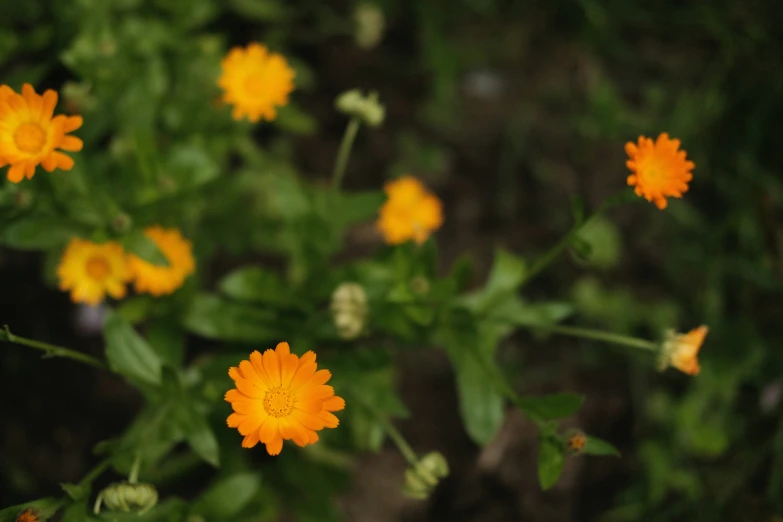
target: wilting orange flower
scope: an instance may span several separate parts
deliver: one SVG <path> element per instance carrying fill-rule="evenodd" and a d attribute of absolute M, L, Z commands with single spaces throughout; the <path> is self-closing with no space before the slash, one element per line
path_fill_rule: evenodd
<path fill-rule="evenodd" d="M 41 164 L 46 171 L 51 172 L 56 168 L 70 170 L 74 164 L 73 159 L 57 150 L 78 151 L 82 149 L 83 143 L 81 139 L 66 134 L 82 126 L 82 116 L 52 115 L 59 96 L 54 90 L 48 90 L 42 95 L 38 95 L 30 84 L 23 84 L 21 96 L 5 85 L 0 86 L 0 167 L 11 164 L 6 177 L 12 182 L 19 183 L 25 176 L 29 179 L 33 177 L 37 165 Z"/>
<path fill-rule="evenodd" d="M 680 139 L 670 139 L 667 133 L 661 133 L 654 143 L 652 139 L 640 136 L 637 145 L 630 141 L 624 146 L 629 158 L 626 164 L 633 174 L 627 177 L 628 186 L 635 186 L 635 191 L 637 195 L 655 203 L 659 209 L 664 209 L 667 205 L 666 197 L 680 198 L 688 189 L 688 183 L 692 178 L 691 172 L 695 166 L 693 162 L 686 160 L 686 152 L 680 149 Z"/>
<path fill-rule="evenodd" d="M 661 361 L 660 365 L 661 369 L 671 366 L 689 375 L 696 375 L 701 371 L 697 357 L 700 349 L 708 332 L 708 327 L 702 325 L 685 334 L 678 334 L 671 330 L 667 333 L 667 337 L 663 344 L 661 351 Z"/>
<path fill-rule="evenodd" d="M 76 303 L 85 303 L 94 306 L 101 302 L 107 294 L 116 299 L 124 298 L 126 291 L 125 283 L 131 278 L 126 262 L 126 256 L 122 246 L 115 242 L 110 242 L 99 244 L 73 237 L 68 244 L 57 268 L 60 289 L 64 291 L 71 290 L 71 300 Z"/>
<path fill-rule="evenodd" d="M 165 229 L 159 226 L 152 226 L 144 230 L 145 235 L 154 242 L 168 261 L 168 266 L 150 263 L 133 254 L 128 255 L 128 260 L 136 292 L 147 292 L 154 296 L 160 296 L 172 293 L 183 285 L 185 279 L 195 271 L 195 261 L 193 256 L 191 243 L 181 235 L 178 229 Z"/>
<path fill-rule="evenodd" d="M 580 432 L 575 432 L 570 435 L 567 440 L 567 449 L 574 453 L 578 453 L 582 451 L 585 447 L 587 443 L 587 437 L 583 432 L 579 431 Z"/>
<path fill-rule="evenodd" d="M 15 519 L 15 522 L 41 522 L 36 512 L 32 509 L 26 509 L 19 513 L 18 513 Z"/>
<path fill-rule="evenodd" d="M 290 352 L 289 343 L 283 342 L 278 344 L 275 350 L 268 349 L 262 354 L 257 351 L 252 352 L 248 360 L 241 361 L 238 367 L 229 368 L 229 376 L 234 380 L 236 387 L 225 394 L 225 400 L 231 403 L 234 412 L 227 419 L 228 427 L 236 428 L 243 437 L 242 447 L 252 448 L 259 442 L 264 443 L 269 454 L 276 455 L 281 452 L 283 440 L 292 440 L 301 447 L 317 442 L 319 438 L 317 431 L 338 426 L 340 420 L 331 412 L 340 411 L 345 407 L 345 401 L 335 394 L 333 387 L 325 384 L 331 377 L 331 373 L 324 369 L 317 371 L 316 354 L 310 350 L 300 358 Z"/>
<path fill-rule="evenodd" d="M 417 179 L 411 176 L 405 176 L 385 184 L 384 189 L 388 197 L 387 202 L 380 208 L 380 215 L 376 225 L 388 244 L 400 244 L 412 239 L 419 244 L 423 243 L 430 235 L 442 225 L 443 219 L 441 202 L 437 197 L 427 191 L 423 184 Z"/>
<path fill-rule="evenodd" d="M 236 121 L 246 116 L 253 124 L 264 118 L 271 121 L 276 117 L 276 106 L 285 106 L 288 102 L 288 96 L 294 88 L 293 80 L 295 73 L 282 55 L 269 52 L 265 46 L 257 43 L 250 43 L 246 49 L 234 47 L 221 62 L 222 73 L 218 80 L 218 86 L 224 90 L 223 101 L 234 106 L 232 116 Z"/>

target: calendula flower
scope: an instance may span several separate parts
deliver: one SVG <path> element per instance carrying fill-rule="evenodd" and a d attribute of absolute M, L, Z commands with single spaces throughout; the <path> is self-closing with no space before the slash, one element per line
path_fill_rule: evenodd
<path fill-rule="evenodd" d="M 700 368 L 697 357 L 700 349 L 708 332 L 708 327 L 703 325 L 683 334 L 679 334 L 672 330 L 669 330 L 661 349 L 660 365 L 659 366 L 661 370 L 671 366 L 689 375 L 695 375 L 700 372 Z"/>
<path fill-rule="evenodd" d="M 637 195 L 655 203 L 659 209 L 664 209 L 667 205 L 666 197 L 680 198 L 688 189 L 688 183 L 692 178 L 691 172 L 695 166 L 693 162 L 686 160 L 686 152 L 680 149 L 680 139 L 670 139 L 667 133 L 661 133 L 655 142 L 651 139 L 640 135 L 637 145 L 630 141 L 624 146 L 629 158 L 626 164 L 633 174 L 627 177 L 628 186 L 635 186 L 635 191 Z"/>
<path fill-rule="evenodd" d="M 316 443 L 319 439 L 317 431 L 338 426 L 339 420 L 332 412 L 343 410 L 346 401 L 335 395 L 333 387 L 326 385 L 332 374 L 326 369 L 317 370 L 315 352 L 309 351 L 300 358 L 291 352 L 287 342 L 278 343 L 276 350 L 268 349 L 262 354 L 256 350 L 250 354 L 249 360 L 242 360 L 238 367 L 229 368 L 229 375 L 237 386 L 226 393 L 225 400 L 231 403 L 234 412 L 227 419 L 228 426 L 237 429 L 244 438 L 242 447 L 252 448 L 259 442 L 264 443 L 269 454 L 276 455 L 281 452 L 283 440 L 292 440 L 300 447 Z"/>
<path fill-rule="evenodd" d="M 224 90 L 223 101 L 234 106 L 232 116 L 236 121 L 246 116 L 253 124 L 263 118 L 270 121 L 276 118 L 276 106 L 285 106 L 288 102 L 288 96 L 294 87 L 293 80 L 295 73 L 282 55 L 269 52 L 265 46 L 257 43 L 250 43 L 246 49 L 234 47 L 221 62 L 222 72 L 217 84 Z"/>
<path fill-rule="evenodd" d="M 412 176 L 405 176 L 385 184 L 384 189 L 388 197 L 387 202 L 380 208 L 380 217 L 376 224 L 388 244 L 400 244 L 412 239 L 419 244 L 423 243 L 430 235 L 442 225 L 443 219 L 441 202 L 437 197 L 427 191 L 421 182 Z"/>
<path fill-rule="evenodd" d="M 57 269 L 60 289 L 64 291 L 70 290 L 72 301 L 76 303 L 84 303 L 94 306 L 101 302 L 107 294 L 116 299 L 124 298 L 126 291 L 125 283 L 130 279 L 130 273 L 126 261 L 126 255 L 123 248 L 119 243 L 113 242 L 98 244 L 77 238 L 72 238 L 64 251 Z"/>
<path fill-rule="evenodd" d="M 81 139 L 66 134 L 81 127 L 83 119 L 79 116 L 52 115 L 59 96 L 52 90 L 45 91 L 43 95 L 38 95 L 30 84 L 24 84 L 21 96 L 5 85 L 0 86 L 0 167 L 10 165 L 7 176 L 12 183 L 19 183 L 25 176 L 29 179 L 33 177 L 36 167 L 40 164 L 46 171 L 51 172 L 56 168 L 70 170 L 74 164 L 73 159 L 56 149 L 68 151 L 78 151 L 82 149 L 83 143 Z"/>
<path fill-rule="evenodd" d="M 140 293 L 146 292 L 154 296 L 169 295 L 182 286 L 185 279 L 195 271 L 195 262 L 192 252 L 192 244 L 176 229 L 165 229 L 159 226 L 152 226 L 144 230 L 145 235 L 154 242 L 168 261 L 168 266 L 150 263 L 133 254 L 129 255 L 128 260 L 135 290 Z"/>

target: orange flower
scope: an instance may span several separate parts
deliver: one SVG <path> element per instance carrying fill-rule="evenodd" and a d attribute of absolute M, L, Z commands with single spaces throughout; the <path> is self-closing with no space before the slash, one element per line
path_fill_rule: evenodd
<path fill-rule="evenodd" d="M 0 167 L 10 164 L 7 176 L 12 183 L 19 183 L 25 176 L 29 179 L 33 177 L 37 165 L 41 164 L 46 171 L 51 172 L 56 168 L 70 170 L 74 164 L 73 159 L 57 150 L 78 151 L 82 149 L 83 143 L 81 139 L 66 134 L 82 126 L 82 116 L 70 116 L 60 115 L 53 117 L 53 113 L 58 97 L 56 91 L 48 90 L 42 95 L 38 95 L 30 84 L 23 84 L 21 96 L 5 85 L 0 86 Z"/>
<path fill-rule="evenodd" d="M 268 349 L 262 354 L 257 351 L 252 352 L 248 360 L 241 361 L 238 367 L 229 368 L 229 375 L 235 382 L 236 388 L 225 393 L 225 400 L 231 403 L 234 412 L 227 419 L 228 426 L 237 429 L 244 437 L 242 447 L 252 448 L 259 442 L 265 443 L 268 454 L 277 456 L 282 450 L 283 440 L 292 440 L 301 447 L 317 442 L 319 438 L 317 431 L 338 426 L 339 420 L 332 412 L 343 410 L 346 401 L 335 395 L 333 387 L 325 384 L 331 377 L 331 373 L 324 369 L 317 371 L 316 354 L 310 350 L 300 358 L 290 352 L 289 344 L 281 341 L 274 350 Z"/>
<path fill-rule="evenodd" d="M 41 522 L 36 512 L 32 509 L 26 509 L 19 513 L 18 513 L 15 519 L 15 522 Z"/>
<path fill-rule="evenodd" d="M 380 208 L 380 215 L 376 225 L 387 243 L 394 245 L 403 243 L 411 239 L 421 245 L 430 235 L 442 225 L 443 219 L 441 202 L 437 197 L 428 192 L 422 183 L 417 179 L 411 176 L 405 176 L 385 184 L 384 189 L 388 196 L 388 201 Z"/>
<path fill-rule="evenodd" d="M 132 254 L 128 255 L 128 262 L 132 276 L 135 290 L 139 293 L 146 292 L 156 297 L 171 294 L 182 286 L 186 278 L 195 272 L 195 261 L 193 256 L 191 243 L 181 235 L 180 231 L 176 229 L 165 229 L 157 225 L 145 228 L 144 234 L 155 243 L 158 248 L 168 261 L 168 266 L 156 265 Z"/>
<path fill-rule="evenodd" d="M 685 334 L 678 334 L 671 330 L 667 333 L 667 337 L 662 347 L 660 369 L 662 370 L 670 366 L 675 368 L 689 375 L 695 375 L 700 372 L 700 368 L 697 357 L 700 349 L 708 332 L 708 327 L 702 325 Z"/>
<path fill-rule="evenodd" d="M 295 74 L 282 55 L 268 52 L 266 47 L 257 43 L 250 43 L 246 49 L 234 47 L 221 62 L 222 73 L 218 80 L 218 86 L 224 90 L 223 101 L 234 106 L 232 117 L 238 121 L 246 115 L 251 122 L 255 123 L 264 118 L 272 122 L 276 116 L 276 106 L 285 106 L 288 102 L 288 96 L 294 87 L 293 80 Z"/>
<path fill-rule="evenodd" d="M 626 164 L 633 174 L 627 177 L 628 186 L 635 186 L 635 191 L 637 195 L 655 203 L 659 209 L 664 209 L 667 205 L 666 197 L 680 198 L 688 189 L 688 183 L 692 178 L 691 172 L 695 166 L 693 162 L 686 160 L 686 152 L 680 149 L 680 139 L 670 139 L 667 133 L 661 133 L 654 143 L 652 139 L 640 136 L 637 145 L 630 141 L 624 146 L 629 158 Z"/>
<path fill-rule="evenodd" d="M 121 244 L 114 242 L 99 244 L 77 238 L 72 238 L 64 251 L 57 268 L 60 289 L 64 291 L 70 290 L 71 300 L 75 303 L 84 303 L 94 306 L 102 302 L 107 294 L 116 299 L 124 297 L 126 293 L 125 283 L 131 278 L 126 261 L 126 255 Z"/>
<path fill-rule="evenodd" d="M 580 453 L 585 447 L 587 443 L 587 437 L 582 431 L 578 431 L 573 433 L 568 437 L 567 442 L 567 448 L 570 452 L 575 453 Z"/>

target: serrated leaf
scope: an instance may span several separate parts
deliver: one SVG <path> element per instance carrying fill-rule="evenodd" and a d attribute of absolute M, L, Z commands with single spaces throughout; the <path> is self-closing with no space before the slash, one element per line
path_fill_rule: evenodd
<path fill-rule="evenodd" d="M 221 480 L 212 485 L 193 505 L 191 512 L 202 516 L 208 520 L 226 520 L 231 519 L 240 513 L 245 506 L 257 495 L 261 485 L 261 480 L 257 474 L 249 472 L 235 474 Z"/>
<path fill-rule="evenodd" d="M 87 234 L 87 230 L 76 224 L 68 222 L 59 217 L 28 217 L 16 221 L 7 226 L 0 237 L 2 244 L 20 250 L 42 250 L 61 246 L 67 243 L 73 237 L 83 237 Z"/>
<path fill-rule="evenodd" d="M 586 454 L 602 456 L 611 456 L 620 457 L 621 455 L 618 449 L 608 442 L 592 436 L 587 436 L 586 444 L 582 450 L 582 453 Z"/>
<path fill-rule="evenodd" d="M 130 379 L 157 385 L 161 383 L 161 372 L 162 362 L 159 356 L 122 316 L 110 311 L 104 325 L 104 334 L 106 341 L 106 357 L 112 370 Z"/>
<path fill-rule="evenodd" d="M 576 394 L 554 394 L 537 397 L 521 397 L 515 402 L 531 419 L 539 421 L 555 420 L 573 415 L 580 409 L 584 401 L 584 397 Z"/>
<path fill-rule="evenodd" d="M 216 296 L 201 293 L 194 298 L 183 320 L 183 326 L 193 333 L 209 338 L 229 341 L 252 342 L 270 341 L 280 338 L 280 330 L 276 327 L 277 315 L 267 309 L 224 300 Z"/>
<path fill-rule="evenodd" d="M 145 235 L 142 230 L 137 229 L 132 231 L 124 236 L 120 238 L 120 242 L 123 246 L 126 252 L 133 254 L 146 261 L 155 265 L 164 266 L 169 266 L 168 260 L 158 247 L 155 242 Z"/>
<path fill-rule="evenodd" d="M 564 465 L 564 450 L 562 442 L 558 439 L 549 435 L 542 431 L 539 441 L 538 468 L 538 474 L 540 486 L 543 490 L 547 490 L 556 484 L 562 472 Z"/>

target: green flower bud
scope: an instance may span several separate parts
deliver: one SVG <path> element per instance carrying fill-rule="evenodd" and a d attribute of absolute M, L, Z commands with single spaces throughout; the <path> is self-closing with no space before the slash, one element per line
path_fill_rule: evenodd
<path fill-rule="evenodd" d="M 357 89 L 353 89 L 345 92 L 338 96 L 335 103 L 337 109 L 342 112 L 351 116 L 360 118 L 366 124 L 372 127 L 376 127 L 382 124 L 385 117 L 385 108 L 378 100 L 377 92 L 371 92 L 365 96 Z"/>
<path fill-rule="evenodd" d="M 102 490 L 98 496 L 94 508 L 94 513 L 98 514 L 103 503 L 108 511 L 136 512 L 140 515 L 145 513 L 157 504 L 158 498 L 158 493 L 153 485 L 140 483 L 132 484 L 128 482 L 112 483 Z"/>
<path fill-rule="evenodd" d="M 356 338 L 361 334 L 365 327 L 368 313 L 368 308 L 366 292 L 362 286 L 353 282 L 344 282 L 338 286 L 333 293 L 330 307 L 337 332 L 340 337 L 347 340 L 351 340 Z"/>
<path fill-rule="evenodd" d="M 362 3 L 356 6 L 354 13 L 354 19 L 356 26 L 355 39 L 358 46 L 367 49 L 374 47 L 382 39 L 385 27 L 385 18 L 382 10 L 373 4 L 367 3 Z"/>
<path fill-rule="evenodd" d="M 408 496 L 417 499 L 424 499 L 428 497 L 442 479 L 448 476 L 449 472 L 448 464 L 443 455 L 438 452 L 431 452 L 423 457 L 414 465 L 408 468 L 405 473 L 405 482 L 403 488 L 403 492 Z"/>

